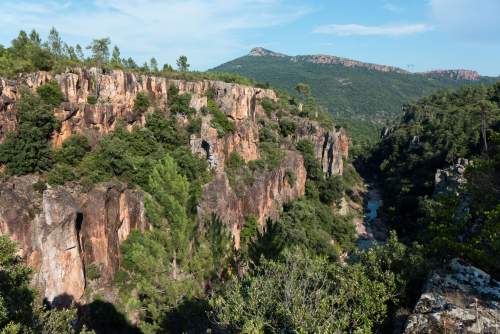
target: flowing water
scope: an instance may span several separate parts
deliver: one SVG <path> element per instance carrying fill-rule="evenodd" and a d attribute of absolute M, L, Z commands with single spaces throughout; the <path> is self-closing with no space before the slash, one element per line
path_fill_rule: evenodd
<path fill-rule="evenodd" d="M 387 228 L 383 220 L 380 216 L 380 210 L 383 204 L 380 192 L 377 188 L 372 185 L 368 185 L 368 190 L 366 194 L 364 209 L 364 218 L 359 220 L 356 225 L 356 230 L 358 235 L 357 246 L 363 249 L 371 247 L 376 242 L 385 242 L 388 233 Z"/>

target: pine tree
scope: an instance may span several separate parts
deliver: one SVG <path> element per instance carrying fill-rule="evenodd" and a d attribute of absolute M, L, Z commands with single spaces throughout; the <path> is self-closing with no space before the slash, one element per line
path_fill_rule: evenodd
<path fill-rule="evenodd" d="M 178 70 L 182 72 L 187 72 L 190 66 L 190 64 L 188 64 L 188 60 L 186 56 L 185 55 L 181 55 L 177 60 L 176 65 L 177 63 Z"/>
<path fill-rule="evenodd" d="M 111 66 L 116 67 L 120 67 L 122 66 L 122 62 L 120 56 L 120 52 L 119 48 L 115 45 L 113 49 L 111 58 L 110 62 Z"/>

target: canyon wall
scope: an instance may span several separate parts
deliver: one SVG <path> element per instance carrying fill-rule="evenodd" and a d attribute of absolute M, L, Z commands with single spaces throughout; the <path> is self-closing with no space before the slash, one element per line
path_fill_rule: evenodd
<path fill-rule="evenodd" d="M 297 151 L 283 148 L 285 154 L 281 164 L 275 170 L 262 170 L 243 192 L 232 189 L 225 168 L 225 162 L 234 151 L 246 161 L 259 160 L 259 118 L 267 117 L 259 101 L 263 99 L 279 100 L 273 90 L 207 80 L 193 82 L 115 71 L 105 71 L 95 68 L 87 70 L 76 69 L 57 75 L 41 72 L 24 75 L 13 81 L 0 79 L 0 143 L 8 132 L 17 130 L 15 102 L 21 97 L 23 89 L 33 90 L 49 81 L 58 82 L 66 100 L 53 111 L 61 124 L 60 131 L 53 134 L 53 145 L 57 147 L 73 134 L 81 134 L 87 137 L 93 146 L 104 135 L 113 130 L 122 121 L 128 129 L 145 126 L 145 113 L 134 112 L 133 108 L 137 93 L 145 92 L 153 104 L 147 112 L 157 109 L 169 114 L 167 102 L 169 86 L 177 86 L 180 94 L 191 93 L 190 103 L 202 120 L 201 132 L 190 137 L 190 147 L 193 153 L 205 157 L 213 170 L 214 176 L 211 182 L 205 185 L 198 210 L 200 219 L 214 213 L 231 228 L 236 247 L 239 247 L 239 235 L 245 218 L 254 215 L 262 226 L 268 217 L 277 218 L 283 204 L 298 198 L 305 193 L 306 172 L 302 156 Z M 87 190 L 77 183 L 40 190 L 39 176 L 28 175 L 21 177 L 12 177 L 0 182 L 0 234 L 9 234 L 19 245 L 20 253 L 35 271 L 34 284 L 50 302 L 64 305 L 73 300 L 81 300 L 88 281 L 88 274 L 98 272 L 100 285 L 109 284 L 120 265 L 119 245 L 134 228 L 144 231 L 150 228 L 145 218 L 142 193 L 118 182 L 100 183 Z M 343 174 L 343 161 L 348 155 L 348 138 L 344 130 L 324 129 L 317 122 L 301 119 L 294 140 L 309 139 L 314 143 L 316 155 L 327 175 Z M 211 123 L 211 115 L 201 112 L 208 105 L 207 94 L 212 95 L 217 105 L 235 125 L 235 131 L 220 136 Z M 178 121 L 188 121 L 179 116 Z"/>
<path fill-rule="evenodd" d="M 110 283 L 120 264 L 119 245 L 133 229 L 144 231 L 149 228 L 145 218 L 142 192 L 129 189 L 123 184 L 118 182 L 109 182 L 98 184 L 87 191 L 76 183 L 53 187 L 43 190 L 37 188 L 39 177 L 32 175 L 19 177 L 12 177 L 0 183 L 0 234 L 8 234 L 18 243 L 19 255 L 25 258 L 27 263 L 34 271 L 33 283 L 47 300 L 56 304 L 67 305 L 73 300 L 81 300 L 87 281 L 87 270 L 92 266 L 98 273 L 101 285 L 105 285 Z"/>

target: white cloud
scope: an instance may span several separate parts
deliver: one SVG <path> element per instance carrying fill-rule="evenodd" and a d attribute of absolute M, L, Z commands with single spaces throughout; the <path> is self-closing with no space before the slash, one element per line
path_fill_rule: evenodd
<path fill-rule="evenodd" d="M 432 26 L 425 24 L 406 24 L 392 25 L 370 26 L 355 24 L 331 24 L 317 27 L 312 31 L 316 33 L 329 34 L 340 36 L 397 36 L 410 35 L 424 32 L 432 30 Z"/>
<path fill-rule="evenodd" d="M 8 27 L 12 37 L 21 29 L 27 30 L 34 28 L 45 34 L 54 25 L 66 41 L 87 44 L 92 38 L 109 37 L 121 48 L 122 54 L 136 57 L 145 60 L 154 55 L 161 62 L 173 63 L 179 54 L 186 54 L 194 68 L 205 68 L 213 66 L 230 55 L 238 55 L 249 48 L 241 37 L 242 31 L 263 29 L 288 23 L 304 15 L 309 11 L 308 7 L 301 5 L 293 5 L 285 0 L 119 0 L 67 1 L 5 0 L 0 3 L 2 25 Z M 2 34 L 6 34 L 5 28 Z"/>
<path fill-rule="evenodd" d="M 492 41 L 496 42 L 500 41 L 500 0 L 429 0 L 429 5 L 432 17 L 439 29 L 450 33 L 463 40 L 476 42 L 487 41 Z"/>

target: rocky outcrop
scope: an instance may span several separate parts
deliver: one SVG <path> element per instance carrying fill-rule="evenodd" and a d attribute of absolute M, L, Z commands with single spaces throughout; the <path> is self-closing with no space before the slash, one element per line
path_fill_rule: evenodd
<path fill-rule="evenodd" d="M 498 315 L 500 311 L 500 282 L 493 279 L 486 273 L 455 258 L 446 268 L 433 272 L 425 286 L 424 291 L 416 305 L 412 315 L 407 319 L 405 334 L 430 333 L 498 333 L 500 326 Z"/>
<path fill-rule="evenodd" d="M 479 80 L 481 76 L 477 71 L 460 69 L 453 70 L 435 70 L 427 72 L 417 73 L 425 77 L 438 78 L 445 78 L 453 80 L 458 80 L 475 81 Z"/>
<path fill-rule="evenodd" d="M 240 244 L 240 231 L 245 218 L 254 215 L 262 227 L 267 217 L 276 219 L 283 204 L 298 198 L 304 194 L 305 190 L 306 173 L 301 155 L 294 151 L 287 151 L 280 167 L 272 171 L 266 171 L 259 175 L 253 184 L 243 193 L 237 193 L 231 187 L 226 173 L 222 172 L 217 174 L 212 182 L 205 186 L 203 192 L 203 199 L 199 207 L 199 213 L 201 217 L 214 214 L 231 227 L 236 249 Z"/>
<path fill-rule="evenodd" d="M 457 195 L 461 187 L 466 184 L 465 172 L 467 167 L 470 163 L 467 159 L 459 158 L 457 163 L 447 168 L 443 169 L 437 169 L 435 176 L 435 185 L 434 196 L 437 196 L 439 194 L 453 194 Z"/>
<path fill-rule="evenodd" d="M 20 98 L 21 87 L 34 89 L 47 82 L 54 80 L 59 84 L 66 100 L 55 112 L 58 119 L 62 122 L 61 131 L 54 136 L 54 143 L 57 145 L 74 133 L 80 133 L 85 135 L 95 142 L 97 138 L 113 130 L 121 119 L 130 129 L 134 126 L 143 126 L 145 122 L 145 116 L 132 110 L 137 93 L 142 92 L 146 93 L 153 102 L 154 107 L 164 110 L 167 104 L 168 90 L 171 85 L 178 87 L 180 94 L 188 93 L 192 95 L 191 106 L 198 110 L 207 105 L 207 92 L 214 92 L 215 99 L 222 111 L 234 120 L 239 121 L 251 118 L 254 114 L 257 107 L 257 100 L 265 97 L 276 100 L 275 91 L 217 81 L 202 80 L 194 82 L 170 79 L 115 70 L 111 71 L 104 71 L 100 69 L 94 68 L 88 70 L 84 69 L 75 69 L 61 74 L 53 75 L 47 72 L 40 72 L 24 75 L 15 81 L 0 80 L 0 143 L 7 132 L 15 129 L 15 101 Z M 96 104 L 88 104 L 89 96 L 96 100 Z"/>
<path fill-rule="evenodd" d="M 92 266 L 98 270 L 102 284 L 108 284 L 118 268 L 120 261 L 119 245 L 134 228 L 143 231 L 148 228 L 145 218 L 142 194 L 134 190 L 128 189 L 124 184 L 108 182 L 99 184 L 87 191 L 77 184 L 53 187 L 42 191 L 36 190 L 38 177 L 30 175 L 21 177 L 13 177 L 0 184 L 0 234 L 8 234 L 17 242 L 20 254 L 34 271 L 33 283 L 48 301 L 56 304 L 65 305 L 81 299 L 86 285 L 87 267 Z"/>
<path fill-rule="evenodd" d="M 288 57 L 287 55 L 280 53 L 274 52 L 270 50 L 260 47 L 255 47 L 257 48 L 253 48 L 249 53 L 249 56 L 254 56 L 258 57 L 259 56 L 278 57 Z"/>
<path fill-rule="evenodd" d="M 344 160 L 348 159 L 349 147 L 349 139 L 346 132 L 343 128 L 337 129 L 334 128 L 329 130 L 322 127 L 315 121 L 306 120 L 302 120 L 299 124 L 294 140 L 297 141 L 304 139 L 310 140 L 314 144 L 316 157 L 320 162 L 323 170 L 327 176 L 338 175 L 343 175 Z"/>

